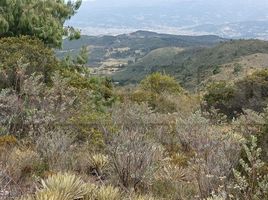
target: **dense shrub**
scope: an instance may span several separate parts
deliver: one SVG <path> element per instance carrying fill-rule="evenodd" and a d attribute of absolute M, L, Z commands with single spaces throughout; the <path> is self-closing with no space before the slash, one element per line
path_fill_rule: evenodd
<path fill-rule="evenodd" d="M 24 36 L 22 37 L 16 37 L 4 38 L 0 39 L 0 89 L 5 88 L 11 87 L 15 90 L 19 91 L 22 83 L 27 76 L 33 73 L 37 73 L 43 75 L 43 82 L 49 82 L 51 74 L 57 67 L 57 62 L 55 57 L 53 51 L 45 46 L 42 41 L 28 36 Z"/>
<path fill-rule="evenodd" d="M 187 114 L 197 109 L 199 105 L 199 100 L 197 95 L 191 95 L 186 92 L 173 77 L 159 73 L 155 73 L 146 77 L 141 83 L 138 88 L 131 89 L 127 91 L 124 91 L 123 95 L 129 100 L 139 103 L 146 102 L 155 112 L 166 113 L 172 113 L 177 112 Z"/>
<path fill-rule="evenodd" d="M 249 76 L 245 77 L 245 78 L 234 83 L 234 85 L 229 84 L 223 81 L 210 84 L 207 88 L 206 94 L 204 96 L 205 105 L 203 106 L 207 109 L 214 108 L 225 114 L 231 118 L 236 116 L 242 113 L 244 109 L 250 109 L 258 112 L 262 112 L 267 105 L 268 101 L 268 70 L 261 70 L 263 71 L 258 71 Z"/>
<path fill-rule="evenodd" d="M 232 108 L 230 105 L 230 103 L 234 96 L 234 90 L 233 86 L 224 81 L 220 81 L 222 82 L 217 82 L 210 84 L 207 88 L 206 94 L 204 96 L 205 105 L 206 109 L 210 109 L 213 108 L 218 109 L 223 113 L 229 116 L 233 114 L 232 112 L 233 112 Z"/>
<path fill-rule="evenodd" d="M 146 91 L 151 92 L 156 94 L 160 94 L 164 92 L 173 93 L 179 93 L 183 91 L 183 90 L 181 87 L 173 77 L 167 75 L 163 75 L 163 74 L 156 72 L 158 73 L 154 73 L 146 77 L 141 83 L 141 88 L 145 90 Z"/>

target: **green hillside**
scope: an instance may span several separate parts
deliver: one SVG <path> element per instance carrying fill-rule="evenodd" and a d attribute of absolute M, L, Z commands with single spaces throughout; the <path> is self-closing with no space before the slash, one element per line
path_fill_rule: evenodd
<path fill-rule="evenodd" d="M 87 46 L 90 51 L 90 56 L 88 62 L 89 66 L 97 67 L 102 66 L 103 63 L 110 59 L 118 59 L 119 61 L 132 62 L 146 55 L 153 50 L 160 48 L 171 47 L 187 48 L 198 47 L 205 47 L 214 45 L 222 41 L 226 41 L 226 40 L 217 36 L 207 35 L 209 36 L 182 36 L 166 34 L 160 34 L 152 32 L 144 31 L 137 31 L 137 32 L 115 36 L 83 36 L 78 40 L 73 40 L 71 41 L 67 39 L 63 41 L 63 46 L 61 50 L 57 50 L 58 57 L 62 57 L 68 54 L 74 55 L 78 54 L 79 51 L 82 46 Z"/>
<path fill-rule="evenodd" d="M 239 58 L 253 54 L 260 53 L 268 53 L 268 42 L 257 40 L 236 40 L 234 41 L 230 41 L 219 44 L 213 47 L 207 47 L 187 49 L 181 52 L 177 52 L 175 55 L 171 55 L 166 51 L 157 50 L 159 51 L 152 52 L 148 55 L 140 59 L 135 63 L 125 68 L 113 75 L 114 80 L 122 84 L 136 83 L 143 79 L 147 75 L 156 71 L 161 71 L 175 76 L 180 83 L 186 88 L 193 89 L 209 77 L 221 72 L 221 65 L 232 62 Z"/>

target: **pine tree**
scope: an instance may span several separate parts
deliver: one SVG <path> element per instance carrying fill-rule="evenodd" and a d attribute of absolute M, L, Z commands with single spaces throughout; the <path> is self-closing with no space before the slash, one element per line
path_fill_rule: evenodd
<path fill-rule="evenodd" d="M 64 27 L 65 21 L 71 18 L 76 12 L 79 8 L 83 0 L 78 0 L 65 2 L 65 0 L 0 0 L 0 38 L 4 37 L 24 35 L 34 36 L 44 41 L 48 45 L 54 47 L 60 47 L 61 45 L 63 36 L 68 36 L 72 39 L 78 38 L 80 33 L 71 27 Z"/>
<path fill-rule="evenodd" d="M 76 63 L 83 66 L 84 65 L 88 62 L 89 54 L 88 50 L 86 46 L 82 46 L 82 48 L 80 50 L 79 54 L 78 54 L 76 59 Z"/>

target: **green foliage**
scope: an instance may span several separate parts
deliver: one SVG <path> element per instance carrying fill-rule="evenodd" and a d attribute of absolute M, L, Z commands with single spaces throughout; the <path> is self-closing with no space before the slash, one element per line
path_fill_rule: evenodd
<path fill-rule="evenodd" d="M 241 145 L 244 138 L 256 133 L 264 141 L 258 143 L 265 147 L 267 139 L 267 126 L 262 124 L 258 126 L 250 123 L 266 123 L 267 113 L 260 114 L 250 111 L 241 111 L 245 108 L 251 108 L 259 112 L 266 105 L 268 94 L 268 70 L 263 70 L 231 85 L 225 82 L 212 83 L 203 98 L 210 113 L 194 112 L 198 106 L 198 96 L 188 94 L 173 77 L 159 73 L 154 73 L 145 78 L 138 87 L 123 94 L 122 102 L 117 102 L 117 95 L 110 79 L 90 75 L 88 69 L 82 65 L 86 63 L 88 51 L 84 46 L 76 59 L 68 58 L 62 63 L 57 62 L 52 52 L 39 40 L 23 36 L 19 37 L 1 39 L 0 50 L 1 79 L 0 104 L 0 125 L 1 129 L 0 144 L 1 149 L 0 158 L 1 167 L 0 180 L 0 191 L 11 191 L 7 186 L 23 188 L 21 192 L 27 194 L 30 188 L 37 187 L 37 191 L 31 197 L 25 196 L 26 200 L 112 200 L 135 199 L 152 199 L 156 196 L 163 199 L 206 199 L 212 195 L 212 199 L 222 199 L 222 193 L 215 193 L 224 179 L 228 184 L 232 181 L 230 174 L 237 164 L 241 155 Z M 231 190 L 225 190 L 238 199 L 267 199 L 267 177 L 265 173 L 265 164 L 259 159 L 261 152 L 257 145 L 257 141 L 253 137 L 251 147 L 244 146 L 246 159 L 241 159 L 239 168 L 234 171 L 234 178 Z M 198 71 L 201 81 L 205 72 L 209 71 L 205 63 L 206 53 L 194 52 L 199 55 Z M 221 114 L 214 113 L 213 107 L 231 116 L 236 112 L 245 113 L 238 121 L 230 122 Z M 218 64 L 229 59 L 222 49 L 232 46 L 224 44 L 215 56 L 221 61 L 209 66 L 221 66 Z M 250 52 L 242 50 L 235 53 L 235 57 Z M 184 67 L 193 62 L 197 62 L 193 59 L 186 59 Z M 53 175 L 40 182 L 40 176 L 45 177 L 47 173 Z M 73 172 L 83 174 L 83 180 Z M 40 3 L 44 6 L 49 0 Z M 216 59 L 211 51 L 209 55 Z M 194 71 L 189 70 L 189 76 Z M 145 192 L 150 195 L 142 196 Z"/>
<path fill-rule="evenodd" d="M 230 112 L 229 103 L 232 99 L 234 95 L 234 90 L 233 86 L 224 81 L 219 81 L 221 82 L 215 82 L 211 84 L 207 87 L 207 92 L 204 96 L 204 101 L 206 102 L 206 106 L 209 108 L 212 108 L 219 109 L 225 114 L 229 115 L 231 114 Z"/>
<path fill-rule="evenodd" d="M 205 108 L 209 108 L 213 107 L 219 110 L 226 115 L 231 118 L 241 113 L 246 109 L 251 109 L 258 112 L 262 112 L 267 105 L 268 99 L 268 70 L 264 70 L 258 71 L 249 76 L 245 77 L 245 78 L 234 83 L 234 85 L 231 85 L 224 81 L 222 81 L 210 84 L 207 88 L 207 92 L 204 96 L 204 100 L 206 104 Z"/>
<path fill-rule="evenodd" d="M 220 66 L 218 64 L 213 71 L 213 73 L 214 75 L 220 73 L 221 71 Z"/>
<path fill-rule="evenodd" d="M 88 54 L 88 50 L 86 46 L 82 46 L 82 47 L 77 57 L 76 63 L 80 65 L 85 65 L 88 61 L 89 56 Z"/>
<path fill-rule="evenodd" d="M 129 60 L 129 64 L 132 65 L 133 64 L 141 66 L 151 66 L 168 64 L 172 63 L 175 56 L 185 47 L 210 46 L 224 40 L 216 36 L 181 36 L 164 34 L 160 34 L 144 31 L 140 31 L 127 35 L 129 34 L 114 36 L 92 36 L 82 35 L 80 39 L 71 41 L 66 38 L 63 42 L 63 49 L 57 52 L 58 57 L 64 57 L 69 54 L 72 56 L 76 56 L 79 52 L 80 48 L 84 45 L 92 47 L 90 50 L 90 55 L 88 65 L 92 66 L 101 66 L 102 62 L 104 62 L 111 58 L 118 59 Z M 124 51 L 121 51 L 120 48 L 126 48 L 130 48 Z M 108 57 L 107 54 L 108 51 L 112 53 Z M 136 64 L 132 62 L 135 60 Z"/>
<path fill-rule="evenodd" d="M 181 87 L 173 77 L 156 72 L 157 73 L 154 73 L 145 78 L 141 83 L 141 88 L 148 92 L 151 92 L 156 94 L 160 94 L 164 92 L 174 94 L 182 92 L 183 90 Z"/>
<path fill-rule="evenodd" d="M 242 68 L 241 64 L 237 63 L 235 63 L 234 68 L 233 74 L 234 73 L 236 76 L 240 71 L 241 73 Z"/>
<path fill-rule="evenodd" d="M 187 112 L 187 109 L 192 110 L 192 109 L 189 103 L 191 102 L 193 103 L 196 99 L 186 93 L 184 89 L 180 85 L 174 78 L 168 75 L 164 75 L 158 72 L 157 72 L 150 75 L 140 82 L 139 88 L 130 93 L 129 96 L 130 100 L 140 103 L 143 102 L 147 102 L 156 112 L 167 113 L 180 112 L 184 111 Z"/>
<path fill-rule="evenodd" d="M 41 74 L 43 77 L 43 81 L 47 83 L 50 81 L 50 77 L 53 71 L 57 70 L 57 62 L 52 50 L 46 47 L 45 46 L 42 41 L 26 36 L 21 37 L 16 37 L 4 38 L 0 39 L 0 89 L 5 88 L 11 87 L 15 90 L 19 91 L 22 83 L 26 77 L 34 73 Z"/>
<path fill-rule="evenodd" d="M 89 71 L 88 67 L 85 67 L 85 64 L 88 62 L 89 54 L 88 48 L 86 46 L 82 46 L 79 53 L 74 57 L 69 53 L 61 59 L 61 64 L 63 67 L 68 69 L 74 71 L 74 70 L 83 74 L 88 75 Z"/>
<path fill-rule="evenodd" d="M 241 106 L 243 108 L 251 109 L 260 112 L 262 112 L 264 107 L 266 107 L 268 100 L 268 70 L 266 69 L 264 70 L 258 71 L 240 81 L 237 82 L 235 86 L 236 92 L 235 98 L 237 107 Z"/>
<path fill-rule="evenodd" d="M 136 63 L 129 66 L 123 70 L 119 71 L 113 75 L 113 79 L 123 84 L 137 83 L 153 72 L 158 71 L 165 71 L 166 74 L 170 74 L 175 77 L 179 81 L 183 87 L 192 90 L 198 88 L 203 81 L 208 79 L 213 73 L 214 68 L 211 66 L 218 66 L 229 63 L 233 62 L 237 59 L 241 57 L 257 53 L 268 53 L 268 42 L 259 40 L 235 40 L 220 43 L 210 48 L 194 48 L 186 49 L 182 51 L 175 56 L 163 62 L 163 58 L 169 58 L 170 54 L 165 56 L 165 52 L 163 51 L 161 56 L 154 57 L 158 60 L 144 60 L 144 64 L 142 58 Z M 151 63 L 159 63 L 159 65 L 149 64 Z M 147 57 L 145 55 L 144 59 Z"/>
<path fill-rule="evenodd" d="M 30 0 L 26 1 L 22 0 L 16 0 L 12 1 L 8 0 L 2 0 L 0 3 L 1 10 L 0 17 L 0 38 L 14 36 L 26 35 L 33 36 L 39 38 L 49 45 L 54 46 L 60 47 L 62 42 L 62 38 L 65 34 L 72 38 L 76 38 L 80 35 L 72 28 L 64 28 L 64 24 L 66 20 L 70 19 L 76 12 L 79 8 L 81 4 L 81 0 L 76 1 L 74 2 L 70 1 L 66 2 L 62 0 L 45 0 L 40 2 L 39 0 Z"/>
<path fill-rule="evenodd" d="M 244 149 L 246 156 L 246 160 L 240 159 L 240 165 L 242 168 L 241 172 L 237 170 L 233 170 L 234 176 L 234 186 L 230 186 L 234 189 L 234 194 L 230 194 L 236 198 L 234 199 L 249 200 L 253 200 L 268 199 L 268 178 L 267 174 L 262 174 L 262 169 L 265 163 L 260 159 L 261 153 L 261 149 L 257 147 L 257 137 L 251 136 L 250 146 L 244 145 Z"/>

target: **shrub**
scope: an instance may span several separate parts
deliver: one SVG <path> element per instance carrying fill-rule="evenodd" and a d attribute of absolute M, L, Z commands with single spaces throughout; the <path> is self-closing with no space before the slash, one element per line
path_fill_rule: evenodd
<path fill-rule="evenodd" d="M 206 104 L 204 108 L 209 109 L 213 108 L 218 109 L 223 113 L 229 116 L 234 114 L 231 105 L 231 100 L 233 99 L 234 95 L 234 87 L 228 84 L 224 81 L 219 81 L 221 82 L 215 82 L 209 85 L 207 88 L 206 94 L 203 97 Z"/>
<path fill-rule="evenodd" d="M 264 162 L 260 160 L 261 153 L 261 149 L 257 147 L 257 138 L 252 135 L 250 143 L 250 147 L 244 144 L 244 150 L 246 154 L 246 160 L 241 159 L 240 161 L 241 171 L 233 169 L 234 177 L 234 184 L 229 187 L 235 191 L 229 195 L 231 195 L 238 199 L 244 200 L 267 199 L 268 197 L 268 174 L 262 174 L 262 167 L 264 166 Z"/>
<path fill-rule="evenodd" d="M 201 198 L 207 198 L 211 193 L 214 190 L 219 186 L 221 182 L 220 177 L 229 177 L 231 173 L 231 169 L 237 165 L 240 155 L 240 146 L 243 141 L 243 137 L 229 129 L 225 130 L 223 124 L 219 125 L 214 125 L 207 119 L 201 115 L 201 112 L 196 112 L 187 118 L 183 119 L 178 118 L 176 127 L 177 127 L 178 140 L 179 140 L 184 151 L 191 151 L 195 153 L 189 164 L 193 170 L 193 173 L 197 181 Z"/>
<path fill-rule="evenodd" d="M 243 109 L 250 109 L 259 112 L 263 112 L 263 109 L 267 106 L 268 94 L 268 69 L 264 70 L 258 71 L 249 76 L 248 76 L 242 80 L 238 81 L 235 85 L 234 107 L 239 108 L 241 109 L 237 111 L 241 111 Z"/>
<path fill-rule="evenodd" d="M 68 134 L 64 133 L 64 130 L 55 130 L 53 131 L 48 131 L 47 133 L 43 133 L 43 135 L 39 136 L 36 142 L 36 146 L 37 150 L 47 163 L 49 167 L 50 170 L 57 170 L 61 169 L 64 170 L 68 169 L 68 163 L 66 163 L 70 151 L 69 150 L 73 141 L 73 138 Z"/>
<path fill-rule="evenodd" d="M 100 187 L 98 191 L 96 196 L 96 200 L 120 200 L 121 198 L 121 194 L 118 188 L 116 188 L 110 185 L 106 186 L 104 186 Z"/>
<path fill-rule="evenodd" d="M 239 75 L 237 74 L 241 72 L 243 68 L 241 64 L 237 63 L 235 63 L 234 67 L 233 74 L 237 75 Z"/>
<path fill-rule="evenodd" d="M 0 89 L 5 88 L 11 87 L 17 91 L 21 91 L 20 90 L 21 85 L 25 78 L 33 73 L 38 73 L 43 75 L 43 81 L 47 83 L 50 79 L 51 74 L 57 67 L 57 62 L 52 50 L 46 47 L 40 40 L 26 36 L 16 37 L 4 38 L 0 39 Z"/>
<path fill-rule="evenodd" d="M 245 77 L 245 78 L 234 83 L 234 85 L 231 85 L 224 81 L 216 82 L 211 84 L 207 87 L 207 91 L 204 97 L 205 104 L 204 108 L 208 110 L 213 107 L 230 118 L 236 117 L 240 114 L 246 109 L 250 109 L 259 112 L 263 112 L 265 107 L 267 106 L 268 94 L 268 70 L 262 70 L 256 72 L 249 76 Z"/>
<path fill-rule="evenodd" d="M 157 153 L 160 158 L 160 153 L 154 143 L 150 142 L 145 135 L 134 130 L 126 130 L 122 129 L 114 135 L 108 147 L 110 157 L 112 166 L 118 180 L 123 187 L 130 189 L 136 189 L 140 183 L 145 182 L 149 180 L 151 176 L 150 174 L 154 171 L 154 166 L 156 163 Z"/>
<path fill-rule="evenodd" d="M 10 135 L 3 135 L 5 136 L 0 136 L 0 147 L 11 146 L 12 146 L 16 145 L 18 141 L 17 140 L 14 136 Z"/>
<path fill-rule="evenodd" d="M 48 191 L 48 195 L 50 193 L 63 194 L 71 200 L 81 199 L 85 196 L 87 192 L 85 183 L 78 177 L 72 174 L 64 173 L 60 173 L 51 176 L 46 179 L 47 180 L 42 180 L 42 185 L 43 189 L 41 191 L 41 195 L 42 193 L 46 194 Z M 37 192 L 37 198 L 38 196 L 39 192 L 38 194 Z"/>
<path fill-rule="evenodd" d="M 40 164 L 40 156 L 35 152 L 29 149 L 24 149 L 14 148 L 11 153 L 10 152 L 9 158 L 7 161 L 7 168 L 9 172 L 9 173 L 13 179 L 13 180 L 17 182 L 22 180 L 26 177 L 34 173 L 35 171 L 35 167 L 39 162 Z"/>
<path fill-rule="evenodd" d="M 160 93 L 166 92 L 171 94 L 175 94 L 180 93 L 184 90 L 182 88 L 173 77 L 166 75 L 164 75 L 158 72 L 156 72 L 146 77 L 141 83 L 141 87 L 143 90 L 157 94 L 162 94 Z"/>
<path fill-rule="evenodd" d="M 89 164 L 90 168 L 94 171 L 94 174 L 95 172 L 97 176 L 102 176 L 104 171 L 107 167 L 109 162 L 108 156 L 101 154 L 94 154 L 89 156 Z"/>
<path fill-rule="evenodd" d="M 214 76 L 216 74 L 219 74 L 221 71 L 221 67 L 218 65 L 214 68 L 213 72 Z"/>

